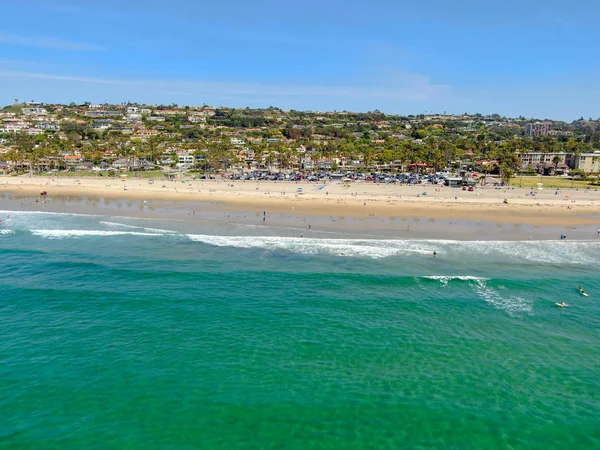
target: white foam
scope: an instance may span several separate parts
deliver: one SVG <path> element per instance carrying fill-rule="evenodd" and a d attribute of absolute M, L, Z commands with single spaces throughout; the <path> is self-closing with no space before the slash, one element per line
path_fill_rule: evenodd
<path fill-rule="evenodd" d="M 214 246 L 223 247 L 246 248 L 261 248 L 273 251 L 288 251 L 305 254 L 327 253 L 333 255 L 352 257 L 362 257 L 381 258 L 403 254 L 429 254 L 434 250 L 424 241 L 375 240 L 329 239 L 300 238 L 265 236 L 229 236 L 195 235 L 186 235 L 192 240 Z"/>
<path fill-rule="evenodd" d="M 92 230 L 31 230 L 32 234 L 45 238 L 57 239 L 73 237 L 94 236 L 112 236 L 125 235 L 148 236 L 161 236 L 154 233 L 148 233 L 125 231 L 114 231 Z"/>
<path fill-rule="evenodd" d="M 468 282 L 478 296 L 487 303 L 500 310 L 505 311 L 511 315 L 523 313 L 527 313 L 532 311 L 532 303 L 521 297 L 503 293 L 503 295 L 495 289 L 488 286 L 487 282 L 490 281 L 490 278 L 471 276 L 466 276 L 425 276 L 421 278 L 441 281 L 440 282 L 443 287 L 447 287 L 451 280 L 458 280 Z M 499 286 L 499 290 L 506 290 L 504 286 Z"/>
<path fill-rule="evenodd" d="M 487 303 L 492 305 L 496 308 L 505 311 L 511 315 L 522 313 L 528 313 L 532 311 L 532 306 L 531 302 L 519 296 L 503 295 L 491 288 L 482 280 L 480 279 L 474 281 L 473 286 L 476 293 Z"/>
<path fill-rule="evenodd" d="M 443 286 L 447 286 L 451 280 L 471 281 L 482 282 L 489 281 L 489 278 L 478 277 L 472 276 L 425 276 L 421 278 L 434 280 L 438 280 Z"/>
<path fill-rule="evenodd" d="M 353 239 L 322 239 L 304 237 L 248 236 L 222 236 L 189 234 L 188 239 L 219 247 L 250 248 L 262 248 L 268 250 L 279 250 L 307 254 L 323 253 L 341 256 L 381 258 L 404 255 L 431 255 L 435 250 L 439 258 L 454 259 L 458 261 L 468 261 L 474 258 L 482 258 L 488 261 L 505 261 L 559 264 L 600 264 L 600 242 L 580 241 L 563 242 L 545 241 L 468 241 L 446 240 L 405 240 Z"/>
<path fill-rule="evenodd" d="M 101 221 L 98 223 L 103 224 L 112 227 L 120 227 L 130 229 L 138 229 L 150 232 L 163 233 L 176 234 L 177 232 L 176 231 L 160 229 L 145 227 L 136 226 L 118 223 L 105 221 Z"/>
<path fill-rule="evenodd" d="M 0 235 L 4 235 L 13 234 L 14 232 L 13 230 L 9 230 L 3 229 L 4 230 L 0 230 Z"/>
<path fill-rule="evenodd" d="M 65 216 L 88 217 L 99 217 L 96 215 L 90 214 L 68 213 L 61 212 L 39 211 L 35 211 L 13 210 L 0 210 L 0 214 L 6 214 L 12 216 L 25 215 L 42 215 Z"/>

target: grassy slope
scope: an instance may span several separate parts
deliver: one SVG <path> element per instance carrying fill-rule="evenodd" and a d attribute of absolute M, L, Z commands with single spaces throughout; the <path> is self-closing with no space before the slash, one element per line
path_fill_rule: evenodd
<path fill-rule="evenodd" d="M 543 183 L 543 188 L 585 188 L 591 185 L 589 181 L 576 180 L 572 181 L 571 179 L 556 177 L 545 176 L 543 177 L 538 176 L 534 177 L 520 177 L 518 176 L 511 179 L 510 185 L 517 187 L 521 186 L 526 187 L 536 188 L 538 187 L 537 183 Z"/>

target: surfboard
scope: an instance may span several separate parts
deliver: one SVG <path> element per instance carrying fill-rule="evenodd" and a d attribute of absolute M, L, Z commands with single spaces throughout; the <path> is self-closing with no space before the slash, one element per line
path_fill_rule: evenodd
<path fill-rule="evenodd" d="M 564 307 L 569 306 L 567 304 L 563 305 L 560 304 L 560 303 L 556 303 L 554 304 L 560 307 Z"/>
<path fill-rule="evenodd" d="M 590 296 L 586 293 L 584 292 L 583 292 L 581 292 L 582 295 L 586 297 Z"/>

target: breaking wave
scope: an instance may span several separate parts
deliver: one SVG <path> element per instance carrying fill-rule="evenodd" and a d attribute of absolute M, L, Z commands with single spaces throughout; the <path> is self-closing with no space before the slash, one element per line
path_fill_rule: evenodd
<path fill-rule="evenodd" d="M 488 260 L 510 260 L 516 262 L 531 262 L 553 264 L 598 264 L 600 260 L 598 256 L 600 248 L 600 242 L 572 241 L 568 242 L 542 241 L 467 241 L 445 240 L 389 240 L 367 239 L 325 239 L 265 236 L 224 236 L 191 234 L 187 237 L 194 241 L 217 247 L 228 247 L 248 249 L 263 249 L 273 251 L 286 251 L 305 254 L 314 254 L 323 253 L 337 256 L 381 258 L 404 255 L 432 255 L 435 250 L 439 258 L 450 257 L 461 259 L 470 259 L 474 257 L 483 257 Z"/>
<path fill-rule="evenodd" d="M 31 230 L 31 234 L 45 238 L 56 239 L 91 236 L 116 236 L 123 235 L 146 236 L 161 236 L 154 233 L 147 233 L 127 231 L 114 231 L 92 230 Z"/>

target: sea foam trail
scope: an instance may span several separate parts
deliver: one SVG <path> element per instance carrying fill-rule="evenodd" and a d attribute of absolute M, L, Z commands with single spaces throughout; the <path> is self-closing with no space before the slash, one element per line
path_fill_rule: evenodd
<path fill-rule="evenodd" d="M 339 256 L 380 258 L 405 255 L 432 255 L 435 250 L 439 258 L 452 257 L 462 260 L 468 260 L 474 257 L 481 257 L 492 261 L 496 260 L 522 262 L 531 262 L 557 264 L 599 264 L 600 242 L 528 241 L 466 241 L 444 240 L 388 240 L 366 239 L 327 239 L 263 236 L 222 236 L 191 234 L 187 237 L 194 241 L 214 246 L 252 249 L 256 248 L 274 251 L 286 251 L 305 254 L 316 254 L 321 253 Z"/>
<path fill-rule="evenodd" d="M 177 234 L 177 232 L 170 230 L 160 229 L 145 227 L 135 226 L 131 225 L 105 221 L 101 221 L 98 223 L 112 227 L 119 228 L 136 229 L 143 230 L 149 232 L 154 232 L 162 234 L 162 233 L 173 234 Z"/>
<path fill-rule="evenodd" d="M 431 280 L 435 280 L 440 282 L 442 286 L 447 286 L 451 280 L 470 281 L 483 282 L 488 281 L 491 279 L 482 277 L 468 276 L 425 276 L 421 278 Z"/>
<path fill-rule="evenodd" d="M 475 292 L 487 303 L 492 305 L 498 309 L 503 310 L 512 315 L 523 313 L 529 313 L 533 310 L 532 301 L 526 299 L 520 296 L 516 296 L 508 294 L 502 294 L 496 290 L 488 286 L 483 279 L 473 280 L 473 287 Z"/>
<path fill-rule="evenodd" d="M 490 287 L 487 282 L 491 280 L 490 278 L 471 276 L 468 275 L 464 276 L 425 276 L 420 278 L 435 281 L 439 281 L 442 287 L 448 287 L 451 282 L 465 282 L 469 284 L 477 295 L 480 298 L 497 309 L 505 311 L 511 315 L 523 313 L 530 313 L 533 309 L 533 301 L 528 300 L 520 296 L 516 296 L 506 292 L 501 292 L 497 289 Z"/>
<path fill-rule="evenodd" d="M 92 230 L 31 230 L 31 234 L 45 238 L 56 239 L 92 236 L 115 236 L 124 235 L 147 236 L 161 236 L 160 234 L 152 233 L 147 233 L 127 231 L 114 231 Z"/>

